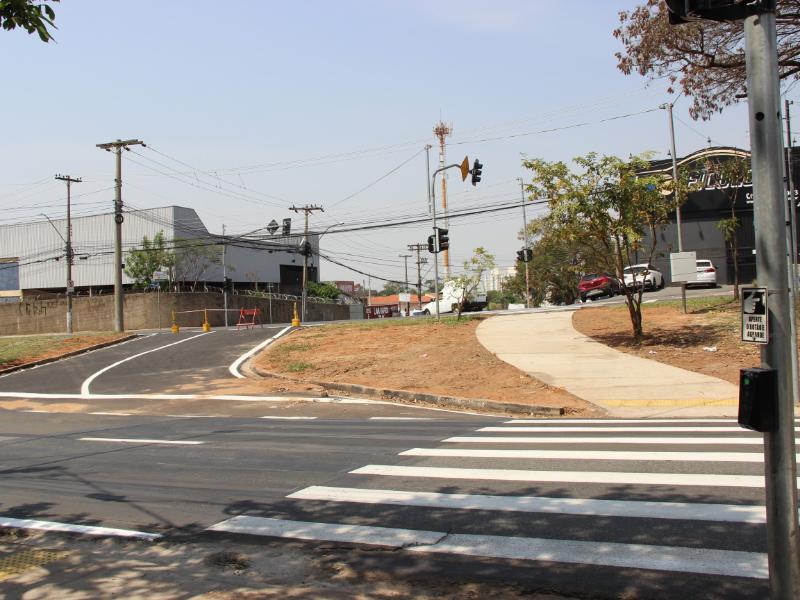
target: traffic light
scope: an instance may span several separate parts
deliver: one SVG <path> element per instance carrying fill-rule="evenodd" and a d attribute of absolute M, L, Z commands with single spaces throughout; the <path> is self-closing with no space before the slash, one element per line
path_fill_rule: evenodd
<path fill-rule="evenodd" d="M 289 236 L 291 232 L 291 218 L 284 218 L 282 224 L 282 235 L 285 236 Z"/>
<path fill-rule="evenodd" d="M 449 249 L 449 238 L 448 234 L 449 230 L 442 228 L 437 228 L 437 252 Z"/>
<path fill-rule="evenodd" d="M 525 262 L 529 262 L 533 259 L 533 254 L 532 249 L 528 248 L 524 249 Z"/>
<path fill-rule="evenodd" d="M 525 262 L 525 255 L 524 250 L 519 250 L 516 252 L 517 256 L 517 261 L 520 262 Z"/>
<path fill-rule="evenodd" d="M 431 235 L 432 236 L 429 236 L 427 240 L 429 253 L 436 253 L 437 251 L 435 247 L 435 236 Z"/>
<path fill-rule="evenodd" d="M 767 2 L 743 2 L 739 0 L 665 0 L 669 18 L 670 25 L 682 24 L 704 19 L 718 21 L 725 21 L 740 20 L 752 15 L 770 10 Z"/>
<path fill-rule="evenodd" d="M 474 162 L 473 167 L 471 171 L 472 175 L 471 181 L 473 186 L 476 186 L 477 183 L 481 181 L 482 168 L 483 166 L 476 157 Z"/>
<path fill-rule="evenodd" d="M 226 291 L 231 292 L 233 291 L 233 281 L 230 277 L 225 277 L 224 282 L 224 286 Z"/>

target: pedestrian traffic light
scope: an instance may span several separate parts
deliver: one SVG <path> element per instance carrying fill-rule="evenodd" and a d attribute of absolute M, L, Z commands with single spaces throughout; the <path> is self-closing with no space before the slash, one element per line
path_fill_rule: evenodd
<path fill-rule="evenodd" d="M 436 253 L 437 251 L 435 247 L 435 236 L 431 235 L 432 236 L 429 236 L 427 240 L 428 248 L 429 253 Z"/>
<path fill-rule="evenodd" d="M 285 236 L 289 236 L 291 232 L 291 223 L 292 219 L 290 218 L 284 218 L 282 224 L 282 235 Z"/>
<path fill-rule="evenodd" d="M 481 181 L 482 168 L 483 166 L 476 157 L 474 162 L 473 167 L 471 171 L 472 175 L 471 181 L 473 186 L 474 186 Z"/>
<path fill-rule="evenodd" d="M 449 230 L 442 228 L 437 228 L 437 251 L 441 251 L 449 249 L 449 238 L 448 234 Z"/>

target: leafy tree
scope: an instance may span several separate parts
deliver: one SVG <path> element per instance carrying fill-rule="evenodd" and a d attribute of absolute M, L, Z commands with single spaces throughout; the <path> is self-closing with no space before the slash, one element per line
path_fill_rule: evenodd
<path fill-rule="evenodd" d="M 54 24 L 55 12 L 52 7 L 47 4 L 48 0 L 36 2 L 32 0 L 0 0 L 0 25 L 4 29 L 9 31 L 19 27 L 24 29 L 30 34 L 36 33 L 43 42 L 49 42 L 52 38 L 48 27 L 56 28 Z M 60 0 L 49 0 L 51 2 L 57 2 Z"/>
<path fill-rule="evenodd" d="M 405 285 L 400 283 L 392 282 L 386 282 L 383 288 L 380 293 L 381 296 L 386 296 L 393 295 L 401 293 L 405 291 Z"/>
<path fill-rule="evenodd" d="M 539 159 L 527 160 L 522 164 L 532 172 L 532 183 L 527 186 L 528 192 L 548 199 L 550 211 L 542 223 L 549 235 L 579 249 L 584 260 L 623 279 L 623 269 L 633 263 L 637 252 L 641 252 L 652 262 L 657 242 L 656 229 L 669 221 L 669 215 L 674 208 L 673 197 L 662 195 L 656 177 L 641 175 L 649 163 L 637 156 L 627 162 L 612 156 L 601 156 L 591 153 L 573 160 L 579 171 L 573 172 L 565 162 L 549 163 Z M 636 289 L 628 289 L 624 287 L 634 340 L 639 341 L 643 335 L 641 305 L 643 286 Z"/>
<path fill-rule="evenodd" d="M 319 282 L 309 281 L 307 284 L 307 292 L 309 296 L 331 300 L 337 300 L 341 294 L 341 291 L 333 284 L 329 282 Z"/>
<path fill-rule="evenodd" d="M 668 83 L 668 93 L 673 94 L 680 90 L 694 101 L 690 110 L 693 117 L 706 119 L 737 101 L 737 96 L 744 93 L 746 81 L 743 30 L 740 22 L 699 21 L 675 26 L 669 26 L 666 5 L 662 0 L 646 0 L 632 10 L 619 12 L 620 26 L 612 33 L 624 45 L 624 51 L 616 53 L 619 69 L 627 75 L 635 72 L 652 80 L 665 79 Z M 778 0 L 776 24 L 778 41 L 780 79 L 797 80 L 800 76 L 800 0 Z"/>
<path fill-rule="evenodd" d="M 716 225 L 723 235 L 730 248 L 733 261 L 734 273 L 734 299 L 739 299 L 739 257 L 738 234 L 741 222 L 736 213 L 736 200 L 743 184 L 751 180 L 751 167 L 749 158 L 742 156 L 735 156 L 723 159 L 709 160 L 706 164 L 706 171 L 713 176 L 715 182 L 728 201 L 730 209 L 730 217 L 719 220 Z"/>
<path fill-rule="evenodd" d="M 479 247 L 474 250 L 471 258 L 464 262 L 462 274 L 451 279 L 455 289 L 459 296 L 459 301 L 456 310 L 457 319 L 460 319 L 465 302 L 468 300 L 478 287 L 483 279 L 484 274 L 495 267 L 495 263 L 494 256 L 481 247 Z"/>
<path fill-rule="evenodd" d="M 221 246 L 208 243 L 198 239 L 175 238 L 174 244 L 175 250 L 175 280 L 189 286 L 191 291 L 194 292 L 198 282 L 203 280 L 207 272 L 212 266 L 221 264 Z"/>
<path fill-rule="evenodd" d="M 143 288 L 148 287 L 152 282 L 152 276 L 155 271 L 163 269 L 171 270 L 174 265 L 174 254 L 165 247 L 164 231 L 159 231 L 151 241 L 146 235 L 142 238 L 141 248 L 128 252 L 125 264 L 125 273 L 135 281 L 134 286 Z"/>

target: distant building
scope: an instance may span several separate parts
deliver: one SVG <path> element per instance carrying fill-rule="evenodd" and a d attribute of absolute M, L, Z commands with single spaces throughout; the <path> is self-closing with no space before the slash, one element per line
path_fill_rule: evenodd
<path fill-rule="evenodd" d="M 176 206 L 126 212 L 122 230 L 123 262 L 127 252 L 140 247 L 144 236 L 152 239 L 161 231 L 170 246 L 176 239 L 192 240 L 219 248 L 226 247 L 227 275 L 237 287 L 251 287 L 264 290 L 271 284 L 271 290 L 297 295 L 301 290 L 303 258 L 300 252 L 302 233 L 286 236 L 254 235 L 242 237 L 211 234 L 193 209 Z M 46 292 L 63 293 L 66 287 L 66 219 L 58 219 L 0 226 L 0 298 L 16 297 L 28 293 Z M 114 239 L 115 225 L 112 213 L 72 218 L 73 280 L 76 291 L 112 289 L 114 281 Z M 195 265 L 178 253 L 176 267 L 173 272 L 175 279 L 197 281 L 201 286 L 212 285 L 221 287 L 223 283 L 221 256 L 217 264 Z M 318 236 L 313 233 L 308 236 L 313 251 L 309 259 L 308 280 L 318 282 Z M 123 285 L 130 286 L 135 282 L 123 273 Z"/>
<path fill-rule="evenodd" d="M 502 268 L 497 267 L 488 272 L 484 276 L 484 285 L 486 292 L 493 291 L 501 291 L 503 283 L 508 277 L 514 277 L 516 274 L 516 266 Z"/>

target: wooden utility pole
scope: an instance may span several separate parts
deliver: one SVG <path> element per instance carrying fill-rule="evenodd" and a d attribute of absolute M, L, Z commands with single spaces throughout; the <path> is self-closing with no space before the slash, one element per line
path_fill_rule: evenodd
<path fill-rule="evenodd" d="M 129 146 L 136 145 L 147 146 L 144 142 L 137 139 L 119 140 L 113 142 L 98 144 L 96 146 L 109 152 L 113 152 L 116 158 L 115 196 L 114 209 L 115 232 L 114 273 L 115 319 L 115 332 L 124 332 L 124 315 L 123 311 L 124 303 L 122 281 L 123 266 L 122 247 L 122 225 L 124 218 L 122 211 L 122 166 L 121 155 L 122 149 L 129 150 Z"/>
<path fill-rule="evenodd" d="M 65 181 L 67 185 L 66 236 L 66 295 L 67 303 L 66 326 L 66 331 L 69 335 L 73 333 L 73 316 L 72 295 L 74 292 L 74 282 L 72 278 L 72 269 L 74 258 L 72 246 L 71 203 L 71 183 L 78 183 L 82 182 L 82 178 L 73 178 L 68 175 L 56 175 L 54 179 Z"/>
<path fill-rule="evenodd" d="M 422 309 L 422 304 L 421 295 L 422 291 L 421 268 L 421 264 L 427 264 L 427 258 L 421 257 L 420 252 L 427 249 L 427 244 L 414 244 L 407 247 L 411 252 L 416 252 L 417 278 L 418 308 Z M 408 278 L 406 274 L 406 282 Z"/>
<path fill-rule="evenodd" d="M 311 245 L 308 240 L 309 226 L 309 215 L 315 211 L 325 212 L 323 208 L 317 205 L 306 205 L 302 207 L 293 206 L 288 209 L 297 213 L 304 212 L 305 217 L 304 236 L 302 243 L 302 249 L 301 253 L 304 258 L 303 265 L 301 303 L 301 322 L 305 322 L 306 312 L 307 287 L 308 267 L 308 259 L 311 252 Z"/>

